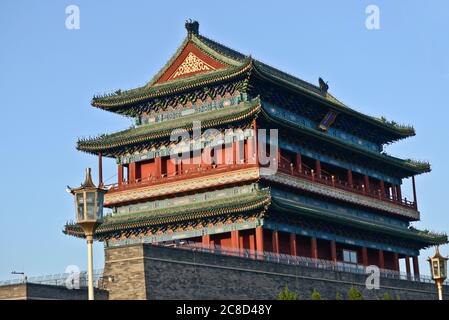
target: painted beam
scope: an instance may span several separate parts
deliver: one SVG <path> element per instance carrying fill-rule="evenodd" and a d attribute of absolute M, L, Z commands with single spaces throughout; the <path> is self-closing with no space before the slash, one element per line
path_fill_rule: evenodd
<path fill-rule="evenodd" d="M 301 228 L 289 225 L 271 222 L 264 219 L 263 224 L 263 228 L 270 230 L 275 230 L 291 233 L 308 237 L 315 237 L 319 239 L 329 240 L 334 240 L 338 243 L 370 248 L 370 249 L 379 250 L 381 249 L 385 251 L 392 252 L 396 252 L 400 254 L 407 255 L 418 255 L 419 251 L 417 250 L 384 244 L 382 243 L 376 243 L 364 240 L 348 237 L 349 236 L 344 237 L 327 232 L 317 230 Z"/>

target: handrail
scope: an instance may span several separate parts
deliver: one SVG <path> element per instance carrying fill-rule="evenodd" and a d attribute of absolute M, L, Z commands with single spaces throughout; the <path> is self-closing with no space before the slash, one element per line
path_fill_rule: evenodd
<path fill-rule="evenodd" d="M 341 180 L 337 177 L 328 173 L 322 171 L 319 177 L 314 170 L 303 166 L 300 173 L 293 164 L 282 161 L 278 168 L 279 172 L 336 188 L 387 202 L 397 205 L 416 210 L 415 202 L 410 201 L 406 198 L 402 199 L 397 199 L 388 195 L 380 190 L 367 190 L 364 185 L 350 184 L 346 181 Z M 201 164 L 179 172 L 175 172 L 169 175 L 164 174 L 159 176 L 150 176 L 146 178 L 140 178 L 133 181 L 124 181 L 121 183 L 109 184 L 105 186 L 110 193 L 138 188 L 146 186 L 155 185 L 187 179 L 199 177 L 248 168 L 258 167 L 257 164 L 242 163 L 240 164 L 202 165 Z"/>
<path fill-rule="evenodd" d="M 246 249 L 238 249 L 227 247 L 223 247 L 215 244 L 207 245 L 201 243 L 189 241 L 176 243 L 172 246 L 177 248 L 195 250 L 201 252 L 211 253 L 219 255 L 228 255 L 246 258 L 291 265 L 297 265 L 317 269 L 324 269 L 332 271 L 365 274 L 367 266 L 339 261 L 335 262 L 329 260 L 310 258 L 312 257 L 296 256 L 266 251 L 259 252 L 254 250 Z M 407 274 L 407 273 L 386 269 L 380 269 L 380 277 L 428 283 L 434 283 L 431 277 L 427 275 Z M 449 280 L 445 280 L 444 285 L 449 285 Z M 161 244 L 152 244 L 156 246 Z"/>
<path fill-rule="evenodd" d="M 119 240 L 113 243 L 108 243 L 107 247 L 113 247 L 143 243 L 152 246 L 175 248 L 218 255 L 231 256 L 242 258 L 304 267 L 318 269 L 323 269 L 336 272 L 343 272 L 361 274 L 366 274 L 367 266 L 357 264 L 347 263 L 340 261 L 335 262 L 327 260 L 301 256 L 293 256 L 291 255 L 266 251 L 258 251 L 241 248 L 233 248 L 212 244 L 207 245 L 200 242 L 196 242 L 185 240 L 180 240 L 170 243 L 147 243 L 144 238 L 129 239 Z M 426 283 L 435 283 L 429 275 L 423 275 L 409 274 L 393 270 L 385 269 L 379 269 L 381 277 L 386 278 L 411 281 Z M 449 280 L 445 280 L 444 285 L 449 285 Z"/>
<path fill-rule="evenodd" d="M 257 167 L 256 164 L 241 163 L 243 164 L 216 165 L 212 165 L 204 166 L 199 165 L 182 171 L 181 173 L 174 173 L 168 176 L 164 174 L 160 176 L 150 176 L 147 178 L 142 179 L 138 179 L 134 182 L 128 181 L 123 181 L 122 184 L 114 183 L 116 184 L 110 184 L 105 186 L 108 190 L 109 193 L 126 190 L 143 187 L 144 186 L 155 185 L 187 179 L 190 179 L 225 172 Z"/>
<path fill-rule="evenodd" d="M 279 166 L 278 170 L 283 173 L 308 180 L 355 193 L 388 202 L 408 208 L 416 209 L 415 203 L 411 201 L 407 200 L 407 198 L 401 199 L 397 199 L 390 197 L 383 193 L 379 190 L 366 190 L 363 185 L 359 185 L 353 184 L 352 186 L 347 182 L 336 178 L 332 174 L 329 178 L 326 174 L 318 176 L 316 174 L 313 170 L 302 169 L 301 172 L 295 169 L 293 165 L 286 166 L 285 163 Z"/>
<path fill-rule="evenodd" d="M 171 247 L 181 249 L 218 255 L 233 256 L 243 258 L 303 267 L 327 270 L 337 272 L 343 272 L 361 274 L 366 274 L 366 266 L 358 264 L 347 263 L 339 261 L 335 262 L 329 260 L 310 258 L 312 257 L 296 256 L 266 251 L 258 251 L 247 249 L 237 249 L 213 244 L 207 245 L 201 243 L 183 240 L 172 243 L 152 243 L 147 245 L 163 247 Z M 0 281 L 0 286 L 29 283 L 32 284 L 37 284 L 67 287 L 67 282 L 74 277 L 72 273 L 63 273 L 59 274 L 30 277 Z M 426 283 L 435 283 L 429 275 L 423 275 L 409 274 L 402 272 L 386 269 L 380 269 L 380 277 Z M 94 288 L 103 288 L 103 269 L 96 269 L 93 273 Z M 143 238 L 130 239 L 120 240 L 107 246 L 113 247 L 141 243 L 145 243 Z M 87 272 L 82 270 L 79 274 L 79 288 L 87 288 Z M 449 280 L 446 280 L 443 284 L 449 286 Z"/>
<path fill-rule="evenodd" d="M 87 271 L 81 271 L 78 273 L 65 273 L 49 275 L 28 277 L 26 276 L 21 278 L 8 280 L 0 281 L 0 286 L 12 285 L 17 284 L 27 284 L 25 283 L 36 284 L 48 285 L 57 286 L 71 287 L 88 288 L 88 280 Z M 93 282 L 95 288 L 100 288 L 103 276 L 103 269 L 94 269 L 93 272 Z"/>

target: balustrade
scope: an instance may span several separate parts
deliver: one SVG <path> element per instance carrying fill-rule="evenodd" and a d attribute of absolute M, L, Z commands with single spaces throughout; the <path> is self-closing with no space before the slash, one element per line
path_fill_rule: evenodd
<path fill-rule="evenodd" d="M 309 168 L 303 164 L 300 170 L 296 169 L 293 163 L 289 163 L 281 162 L 278 171 L 286 174 L 329 186 L 374 198 L 384 201 L 386 201 L 406 207 L 411 208 L 415 208 L 415 203 L 404 198 L 404 199 L 391 196 L 388 195 L 380 189 L 375 190 L 366 188 L 364 184 L 351 184 L 346 181 L 340 179 L 336 176 L 328 173 L 321 169 L 320 171 L 320 175 L 318 176 L 314 169 Z"/>
<path fill-rule="evenodd" d="M 109 193 L 131 189 L 138 188 L 145 186 L 154 185 L 182 180 L 195 178 L 214 174 L 239 170 L 246 168 L 256 167 L 256 164 L 244 164 L 216 165 L 198 165 L 189 167 L 188 169 L 182 170 L 167 174 L 166 173 L 159 175 L 151 175 L 145 178 L 141 178 L 108 185 L 106 187 Z"/>
<path fill-rule="evenodd" d="M 371 188 L 366 188 L 364 184 L 358 184 L 354 181 L 350 183 L 321 169 L 319 174 L 313 169 L 302 163 L 301 168 L 298 170 L 293 163 L 282 161 L 278 168 L 279 172 L 325 185 L 388 202 L 410 208 L 416 208 L 415 203 L 411 201 L 397 197 L 396 194 L 391 195 L 387 194 L 384 190 Z M 132 179 L 118 183 L 106 186 L 110 192 L 114 192 L 123 190 L 132 189 L 144 186 L 153 185 L 208 175 L 219 173 L 232 171 L 257 166 L 257 164 L 239 163 L 241 164 L 211 165 L 200 165 L 191 166 L 187 169 L 174 172 L 169 174 L 153 175 L 144 178 Z"/>

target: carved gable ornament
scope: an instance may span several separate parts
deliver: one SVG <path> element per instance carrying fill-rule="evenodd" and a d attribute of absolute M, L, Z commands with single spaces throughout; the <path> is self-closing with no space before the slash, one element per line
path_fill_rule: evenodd
<path fill-rule="evenodd" d="M 202 60 L 193 53 L 189 52 L 187 56 L 181 64 L 172 75 L 169 79 L 174 79 L 190 74 L 208 71 L 215 70 L 215 68 L 210 65 Z"/>

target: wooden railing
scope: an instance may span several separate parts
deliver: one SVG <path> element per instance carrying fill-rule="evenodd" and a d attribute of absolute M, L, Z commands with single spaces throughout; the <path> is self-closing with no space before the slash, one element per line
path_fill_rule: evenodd
<path fill-rule="evenodd" d="M 185 180 L 221 173 L 257 167 L 256 164 L 241 163 L 243 164 L 217 165 L 207 165 L 209 166 L 200 165 L 184 170 L 170 174 L 163 174 L 159 176 L 151 176 L 144 178 L 137 179 L 134 181 L 124 181 L 121 183 L 110 184 L 105 186 L 108 190 L 109 193 L 126 190 L 138 188 L 146 186 L 155 185 L 172 182 Z"/>
<path fill-rule="evenodd" d="M 313 170 L 304 165 L 300 172 L 291 164 L 283 162 L 278 166 L 278 171 L 286 174 L 347 191 L 399 205 L 407 208 L 416 209 L 415 202 L 410 201 L 406 198 L 402 199 L 391 197 L 381 190 L 373 190 L 362 185 L 355 184 L 351 185 L 346 181 L 341 180 L 337 177 L 322 170 L 320 176 Z M 155 185 L 200 177 L 214 174 L 234 171 L 259 166 L 256 164 L 241 163 L 243 164 L 235 164 L 212 166 L 198 165 L 194 167 L 167 175 L 153 176 L 137 179 L 134 181 L 124 181 L 121 183 L 106 185 L 110 193 L 120 191 L 138 188 L 146 186 Z"/>
<path fill-rule="evenodd" d="M 392 198 L 380 189 L 375 190 L 367 189 L 364 185 L 350 184 L 346 181 L 341 180 L 337 177 L 326 172 L 322 171 L 319 177 L 314 170 L 304 166 L 300 172 L 291 164 L 282 163 L 279 167 L 277 171 L 314 182 L 319 183 L 340 189 L 377 199 L 416 210 L 415 202 L 410 201 L 406 198 L 402 199 Z"/>

